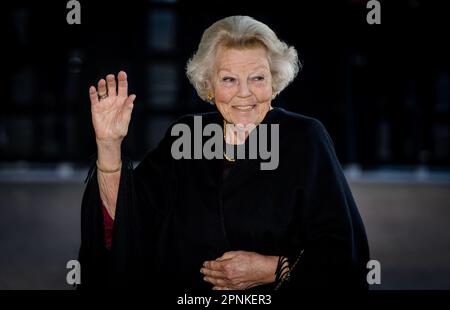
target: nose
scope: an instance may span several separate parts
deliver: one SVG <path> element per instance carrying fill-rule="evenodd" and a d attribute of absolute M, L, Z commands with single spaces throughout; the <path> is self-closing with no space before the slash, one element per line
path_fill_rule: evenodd
<path fill-rule="evenodd" d="M 249 88 L 247 82 L 241 82 L 240 84 L 239 82 L 239 87 L 237 96 L 243 98 L 251 96 L 251 93 Z"/>

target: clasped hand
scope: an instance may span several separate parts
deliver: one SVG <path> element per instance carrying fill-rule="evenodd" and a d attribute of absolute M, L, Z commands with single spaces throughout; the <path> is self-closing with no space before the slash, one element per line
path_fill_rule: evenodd
<path fill-rule="evenodd" d="M 278 256 L 266 256 L 254 252 L 238 251 L 225 252 L 221 257 L 211 261 L 205 261 L 200 271 L 204 276 L 204 280 L 212 284 L 214 290 L 242 290 L 251 288 L 258 285 L 267 284 L 275 281 L 275 273 L 278 261 Z"/>

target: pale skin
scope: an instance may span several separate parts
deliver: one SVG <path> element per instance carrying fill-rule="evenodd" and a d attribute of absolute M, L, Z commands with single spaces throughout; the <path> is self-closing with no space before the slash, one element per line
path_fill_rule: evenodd
<path fill-rule="evenodd" d="M 278 261 L 278 256 L 266 256 L 254 252 L 242 251 L 232 251 L 224 253 L 221 257 L 211 261 L 205 261 L 200 271 L 204 276 L 204 280 L 212 284 L 214 290 L 241 290 L 251 288 L 259 285 L 271 283 L 275 281 L 275 273 Z"/>
<path fill-rule="evenodd" d="M 271 108 L 271 102 L 273 94 L 272 89 L 272 78 L 267 55 L 265 48 L 240 49 L 219 48 L 216 57 L 216 61 L 212 81 L 214 98 L 214 102 L 217 108 L 227 122 L 232 124 L 239 125 L 243 129 L 241 134 L 237 131 L 227 130 L 227 142 L 231 144 L 243 144 L 248 135 L 249 131 L 260 123 Z"/>
<path fill-rule="evenodd" d="M 219 111 L 228 123 L 239 124 L 246 126 L 259 124 L 271 108 L 272 90 L 271 75 L 266 52 L 263 48 L 239 49 L 220 49 L 217 55 L 212 81 L 214 96 L 214 100 Z M 97 87 L 91 86 L 89 90 L 91 105 L 92 120 L 95 132 L 98 152 L 98 164 L 103 171 L 114 171 L 121 167 L 121 143 L 127 134 L 136 95 L 128 95 L 128 86 L 126 73 L 122 71 L 116 77 L 111 74 L 98 82 Z M 279 256 L 266 256 L 254 252 L 240 251 L 225 252 L 221 257 L 211 261 L 205 261 L 200 271 L 204 276 L 204 280 L 212 284 L 214 290 L 240 290 L 275 281 L 275 272 Z M 111 217 L 114 219 L 120 178 L 120 170 L 111 173 L 98 170 L 97 175 L 101 199 Z M 246 136 L 227 132 L 226 142 L 237 144 L 242 143 Z M 108 97 L 104 99 L 99 98 L 107 93 Z"/>
<path fill-rule="evenodd" d="M 135 98 L 135 95 L 128 95 L 128 89 L 127 76 L 125 72 L 121 71 L 117 77 L 117 83 L 114 75 L 110 74 L 106 77 L 106 81 L 102 79 L 98 82 L 97 89 L 93 86 L 90 87 L 89 92 L 91 107 L 92 120 L 95 131 L 98 155 L 98 163 L 102 170 L 109 171 L 117 170 L 121 165 L 121 144 L 127 133 Z M 117 196 L 121 172 L 107 173 L 97 170 L 97 175 L 101 198 L 110 216 L 114 219 L 116 206 Z M 108 95 L 105 99 L 99 99 L 99 96 Z"/>

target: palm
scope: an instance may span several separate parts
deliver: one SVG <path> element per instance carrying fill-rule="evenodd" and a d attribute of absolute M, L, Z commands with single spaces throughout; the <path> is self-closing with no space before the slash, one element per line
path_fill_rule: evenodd
<path fill-rule="evenodd" d="M 106 141 L 120 141 L 126 136 L 131 116 L 135 95 L 128 96 L 128 89 L 126 75 L 123 71 L 118 74 L 118 86 L 116 91 L 116 83 L 114 75 L 108 75 L 107 82 L 103 79 L 98 82 L 98 93 L 95 87 L 91 87 L 90 92 L 92 120 L 97 140 Z M 108 97 L 99 100 L 97 96 L 106 94 L 108 92 Z"/>
<path fill-rule="evenodd" d="M 128 125 L 130 120 L 131 113 L 131 109 L 124 109 L 124 103 L 127 98 L 117 96 L 114 98 L 109 97 L 100 101 L 102 102 L 91 107 L 93 125 L 97 138 L 101 140 L 109 140 L 107 139 L 116 140 L 122 138 L 127 134 Z"/>

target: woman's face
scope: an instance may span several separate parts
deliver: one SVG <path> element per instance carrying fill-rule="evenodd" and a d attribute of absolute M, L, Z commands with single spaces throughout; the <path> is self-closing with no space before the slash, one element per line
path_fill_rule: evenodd
<path fill-rule="evenodd" d="M 227 122 L 236 124 L 247 125 L 251 124 L 258 125 L 263 119 L 270 108 L 272 97 L 272 79 L 266 49 L 257 47 L 246 49 L 221 48 L 217 51 L 215 68 L 213 76 L 213 80 L 215 103 L 219 111 Z"/>

